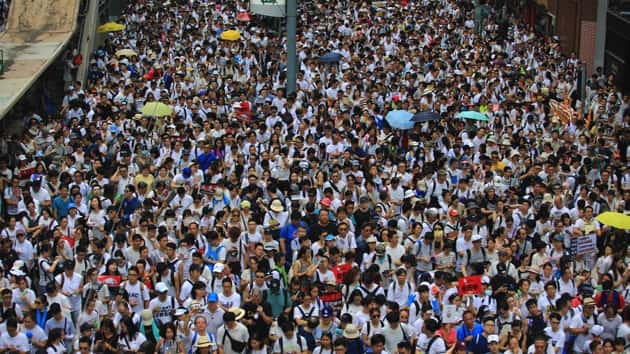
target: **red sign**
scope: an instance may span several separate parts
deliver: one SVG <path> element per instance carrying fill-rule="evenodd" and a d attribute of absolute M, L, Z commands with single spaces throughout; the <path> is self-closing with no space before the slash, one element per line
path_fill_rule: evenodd
<path fill-rule="evenodd" d="M 120 286 L 121 281 L 121 277 L 120 276 L 112 275 L 102 275 L 98 276 L 98 282 L 103 283 L 108 286 L 111 287 L 116 287 Z"/>
<path fill-rule="evenodd" d="M 458 294 L 463 296 L 468 295 L 483 294 L 483 288 L 481 280 L 481 276 L 476 275 L 474 276 L 463 277 L 458 280 Z"/>

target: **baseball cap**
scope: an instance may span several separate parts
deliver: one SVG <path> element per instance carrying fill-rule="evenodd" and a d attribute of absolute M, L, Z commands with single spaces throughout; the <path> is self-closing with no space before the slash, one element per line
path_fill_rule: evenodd
<path fill-rule="evenodd" d="M 333 241 L 335 240 L 335 236 L 331 234 L 328 234 L 325 239 L 327 241 Z"/>
<path fill-rule="evenodd" d="M 218 295 L 215 293 L 210 293 L 207 298 L 207 301 L 210 302 L 218 302 Z"/>
<path fill-rule="evenodd" d="M 328 318 L 332 316 L 332 311 L 331 307 L 327 306 L 323 308 L 321 314 L 322 318 Z"/>
<path fill-rule="evenodd" d="M 166 284 L 162 282 L 160 282 L 156 284 L 155 289 L 157 293 L 164 293 L 168 291 L 168 286 L 166 286 Z"/>
<path fill-rule="evenodd" d="M 478 234 L 474 234 L 473 236 L 472 234 L 472 242 L 482 241 L 480 240 L 482 240 L 482 236 Z"/>
<path fill-rule="evenodd" d="M 218 273 L 223 272 L 224 268 L 224 265 L 221 263 L 216 263 L 213 268 L 213 272 Z"/>
<path fill-rule="evenodd" d="M 497 344 L 499 341 L 499 336 L 495 334 L 493 334 L 488 336 L 488 343 L 496 342 Z"/>

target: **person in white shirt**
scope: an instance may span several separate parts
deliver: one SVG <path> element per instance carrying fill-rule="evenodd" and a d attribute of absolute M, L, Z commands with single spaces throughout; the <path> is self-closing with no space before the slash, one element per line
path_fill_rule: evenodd
<path fill-rule="evenodd" d="M 241 296 L 234 291 L 234 285 L 232 281 L 228 276 L 222 280 L 223 291 L 220 293 L 218 295 L 220 305 L 226 312 L 229 308 L 236 307 L 240 307 L 241 303 Z"/>
<path fill-rule="evenodd" d="M 243 353 L 247 346 L 249 339 L 249 333 L 247 327 L 241 323 L 236 321 L 245 316 L 245 310 L 238 308 L 232 308 L 222 316 L 225 324 L 218 329 L 216 338 L 218 339 L 219 348 L 225 353 Z"/>
<path fill-rule="evenodd" d="M 121 284 L 121 288 L 125 289 L 129 295 L 129 303 L 131 306 L 134 313 L 138 314 L 144 309 L 148 307 L 150 298 L 149 295 L 149 291 L 143 283 L 139 281 L 139 271 L 137 267 L 134 266 L 129 269 L 128 274 L 128 281 Z"/>
<path fill-rule="evenodd" d="M 139 331 L 139 327 L 135 324 L 131 318 L 126 317 L 121 320 L 120 325 L 120 329 L 121 333 L 118 341 L 118 345 L 120 349 L 124 352 L 130 351 L 133 352 L 138 352 L 142 344 L 146 341 L 146 337 L 141 333 Z"/>
<path fill-rule="evenodd" d="M 150 301 L 149 307 L 152 311 L 155 319 L 159 324 L 163 325 L 172 322 L 172 316 L 177 307 L 176 301 L 174 297 L 168 295 L 168 288 L 165 283 L 160 282 L 155 285 L 155 290 L 158 295 Z"/>
<path fill-rule="evenodd" d="M 549 281 L 545 286 L 545 292 L 540 295 L 538 299 L 538 306 L 545 315 L 548 315 L 552 310 L 556 308 L 556 302 L 559 297 L 557 293 L 556 284 L 554 281 Z"/>
<path fill-rule="evenodd" d="M 81 300 L 83 281 L 82 277 L 74 272 L 75 264 L 73 260 L 64 261 L 64 272 L 63 272 L 55 277 L 55 281 L 63 295 L 67 296 L 70 303 L 71 315 L 74 322 L 77 320 L 82 307 Z"/>
<path fill-rule="evenodd" d="M 36 353 L 40 349 L 44 348 L 46 344 L 47 339 L 47 335 L 45 332 L 40 326 L 36 324 L 36 319 L 34 313 L 25 314 L 23 322 L 19 329 L 21 333 L 25 334 L 29 341 L 31 348 L 30 353 Z"/>
<path fill-rule="evenodd" d="M 276 341 L 273 347 L 272 352 L 273 354 L 294 353 L 301 353 L 307 350 L 307 343 L 304 337 L 300 336 L 295 330 L 294 324 L 288 322 L 281 324 L 282 334 Z"/>
<path fill-rule="evenodd" d="M 408 341 L 412 342 L 414 338 L 411 338 L 411 329 L 405 324 L 400 322 L 400 316 L 399 312 L 395 311 L 388 313 L 386 317 L 386 322 L 385 326 L 381 330 L 381 334 L 385 336 L 386 339 L 385 348 L 387 351 L 392 353 L 396 351 L 397 344 L 403 341 Z"/>
<path fill-rule="evenodd" d="M 423 333 L 420 336 L 416 346 L 417 350 L 427 354 L 444 354 L 447 348 L 445 340 L 441 337 L 435 333 L 440 327 L 440 326 L 436 320 L 431 318 L 424 322 L 422 330 Z M 491 335 L 488 342 L 490 343 Z"/>
<path fill-rule="evenodd" d="M 0 351 L 8 351 L 13 352 L 17 351 L 21 353 L 25 353 L 30 351 L 30 347 L 29 342 L 27 337 L 24 333 L 18 332 L 18 326 L 17 319 L 13 318 L 9 318 L 6 323 L 7 331 L 0 336 Z"/>
<path fill-rule="evenodd" d="M 407 272 L 404 268 L 400 268 L 395 272 L 396 280 L 392 282 L 388 289 L 387 294 L 387 300 L 392 301 L 398 303 L 402 307 L 407 305 L 407 301 L 410 295 L 414 293 L 413 285 L 407 280 Z"/>
<path fill-rule="evenodd" d="M 561 353 L 562 354 L 566 336 L 564 330 L 560 327 L 561 319 L 561 314 L 554 312 L 549 315 L 549 320 L 550 326 L 545 328 L 545 333 L 550 339 L 550 346 L 552 346 L 556 354 Z"/>
<path fill-rule="evenodd" d="M 27 281 L 25 277 L 20 277 L 16 279 L 17 287 L 13 289 L 13 295 L 12 297 L 17 305 L 21 308 L 22 312 L 21 315 L 24 315 L 29 309 L 34 307 L 36 296 L 33 290 L 27 288 Z"/>

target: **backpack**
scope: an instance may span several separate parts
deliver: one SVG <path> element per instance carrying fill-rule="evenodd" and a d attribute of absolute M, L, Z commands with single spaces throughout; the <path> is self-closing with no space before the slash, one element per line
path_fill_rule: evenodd
<path fill-rule="evenodd" d="M 359 288 L 366 293 L 366 297 L 371 295 L 372 296 L 376 296 L 376 294 L 380 288 L 378 285 L 373 291 L 370 291 L 362 285 L 361 284 Z"/>
<path fill-rule="evenodd" d="M 295 333 L 296 337 L 296 340 L 300 349 L 300 352 L 304 351 L 303 350 L 302 341 L 302 337 Z M 280 336 L 279 341 L 280 353 L 283 354 L 284 354 L 283 340 L 283 336 Z"/>
<path fill-rule="evenodd" d="M 421 250 L 422 250 L 423 240 L 419 240 L 416 242 L 417 246 L 417 250 L 416 257 L 420 256 Z M 429 252 L 432 253 L 433 249 L 433 244 L 432 242 L 429 246 Z"/>
<path fill-rule="evenodd" d="M 367 321 L 366 325 L 367 327 L 367 335 L 370 336 L 371 326 L 371 321 Z M 380 320 L 379 321 L 382 327 L 384 326 L 384 322 Z"/>
<path fill-rule="evenodd" d="M 563 294 L 561 293 L 560 292 L 560 284 L 559 279 L 555 279 L 555 283 L 556 289 L 561 296 Z M 574 288 L 577 290 L 577 287 L 575 285 L 575 281 L 572 277 L 570 280 Z"/>
<path fill-rule="evenodd" d="M 294 308 L 297 308 L 303 317 L 303 319 L 307 319 L 311 317 L 313 314 L 314 309 L 315 311 L 315 306 L 312 306 L 308 313 L 308 317 L 302 308 L 299 305 Z"/>
<path fill-rule="evenodd" d="M 619 306 L 620 302 L 620 294 L 615 290 L 605 290 L 601 292 L 600 301 L 600 305 L 601 307 L 605 307 L 609 303 L 613 305 L 616 310 Z"/>
<path fill-rule="evenodd" d="M 392 284 L 392 294 L 395 294 L 397 283 L 396 285 L 396 281 L 395 280 Z M 406 284 L 410 294 L 413 293 L 411 284 L 408 282 L 406 282 Z"/>
<path fill-rule="evenodd" d="M 433 344 L 436 340 L 441 339 L 444 341 L 444 339 L 438 335 L 435 335 L 429 340 L 426 351 L 424 351 L 428 354 L 430 353 L 430 349 Z M 446 348 L 446 345 L 445 346 Z"/>
<path fill-rule="evenodd" d="M 288 305 L 288 297 L 286 289 L 280 289 L 284 299 L 283 304 L 284 302 L 283 309 L 286 309 Z M 269 288 L 263 291 L 263 300 L 266 301 L 267 301 Z"/>
<path fill-rule="evenodd" d="M 409 338 L 403 327 L 403 325 L 401 322 L 399 325 L 402 333 L 403 335 L 403 341 L 409 341 Z"/>
<path fill-rule="evenodd" d="M 140 285 L 140 302 L 143 302 L 144 300 L 145 285 L 142 281 L 138 280 L 138 281 Z M 120 284 L 120 288 L 125 288 L 126 284 L 127 286 L 127 281 L 125 281 Z M 62 284 L 63 286 L 63 283 Z"/>
<path fill-rule="evenodd" d="M 389 265 L 389 269 L 392 270 L 392 259 L 390 254 L 386 254 L 388 263 Z M 377 264 L 375 263 L 377 256 L 375 253 L 374 255 L 371 262 L 373 264 Z M 379 271 L 380 271 L 382 272 L 383 271 L 379 269 Z"/>
<path fill-rule="evenodd" d="M 470 260 L 471 258 L 471 250 L 469 249 L 466 250 L 467 260 L 467 266 L 470 266 L 471 264 Z M 484 247 L 482 247 L 481 250 L 483 257 L 485 263 L 487 260 L 486 252 Z"/>

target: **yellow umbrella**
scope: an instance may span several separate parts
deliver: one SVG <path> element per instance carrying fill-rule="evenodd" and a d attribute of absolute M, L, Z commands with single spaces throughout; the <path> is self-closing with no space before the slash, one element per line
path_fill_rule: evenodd
<path fill-rule="evenodd" d="M 626 215 L 622 213 L 614 212 L 605 212 L 600 214 L 595 218 L 602 224 L 614 227 L 618 229 L 626 230 L 630 230 L 630 215 Z"/>
<path fill-rule="evenodd" d="M 116 51 L 116 53 L 115 53 L 117 57 L 126 56 L 126 57 L 137 56 L 137 53 L 131 49 L 123 49 Z"/>
<path fill-rule="evenodd" d="M 125 25 L 116 23 L 114 22 L 108 22 L 98 27 L 97 30 L 98 33 L 115 32 L 124 30 L 125 29 Z"/>
<path fill-rule="evenodd" d="M 154 101 L 148 103 L 143 107 L 141 111 L 143 115 L 147 116 L 158 117 L 162 117 L 171 115 L 173 111 L 171 107 L 163 103 Z"/>
<path fill-rule="evenodd" d="M 221 33 L 220 38 L 223 40 L 232 41 L 236 41 L 240 39 L 240 32 L 236 30 L 228 30 Z"/>

